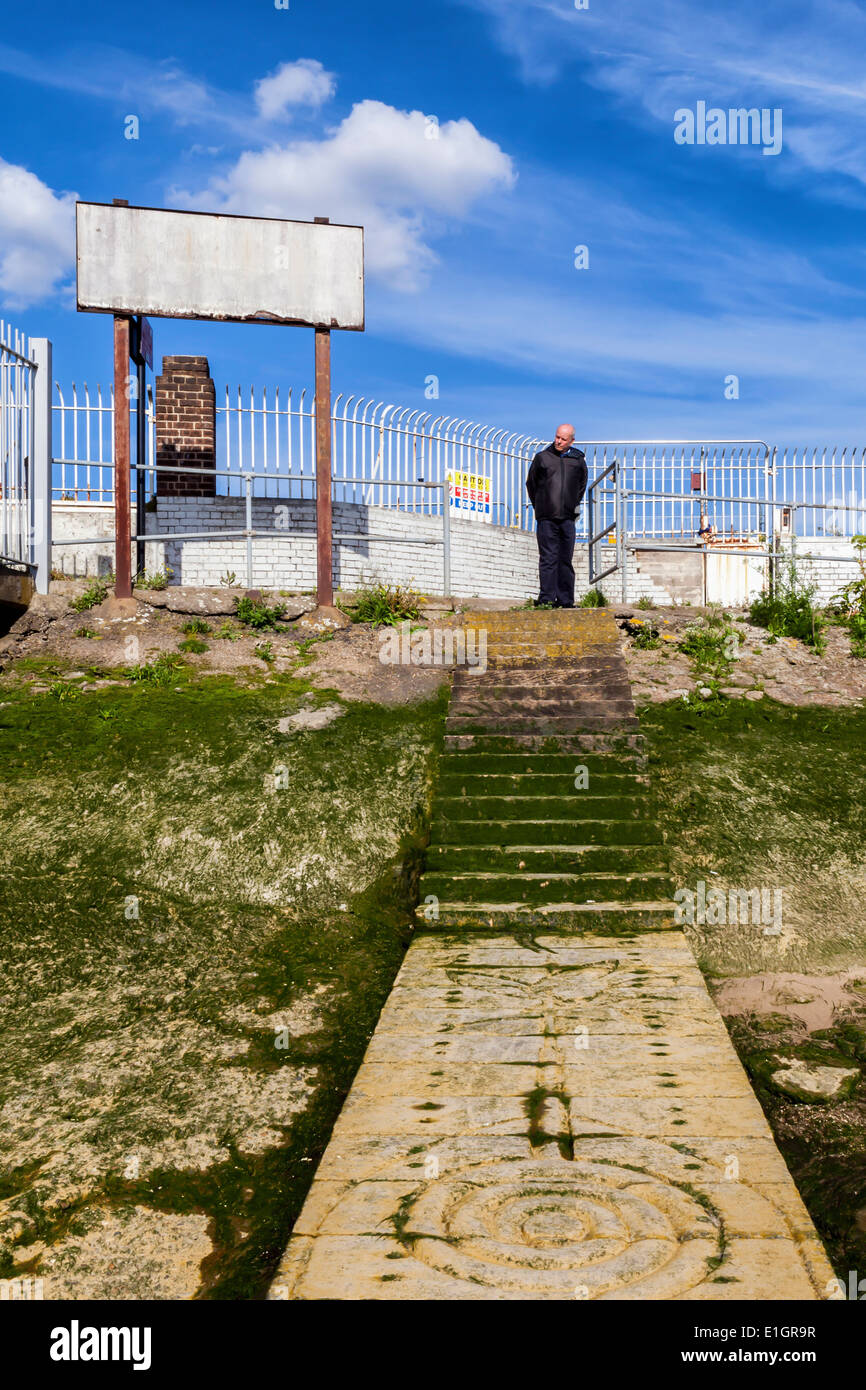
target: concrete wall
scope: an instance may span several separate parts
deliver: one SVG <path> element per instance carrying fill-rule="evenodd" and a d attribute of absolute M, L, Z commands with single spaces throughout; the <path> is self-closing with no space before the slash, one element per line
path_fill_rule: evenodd
<path fill-rule="evenodd" d="M 409 583 L 430 594 L 442 593 L 442 546 L 400 542 L 400 536 L 440 540 L 441 519 L 349 503 L 334 503 L 334 531 L 359 537 L 334 542 L 334 586 L 350 590 L 372 579 Z M 452 591 L 455 596 L 524 599 L 537 595 L 537 549 L 534 534 L 472 521 L 452 520 Z M 253 543 L 253 583 L 258 588 L 315 589 L 315 502 L 310 500 L 254 499 L 253 526 L 269 534 Z M 698 552 L 637 550 L 628 552 L 628 602 L 644 597 L 659 605 L 688 602 L 698 606 L 704 601 L 702 556 Z M 105 536 L 104 545 L 54 545 L 51 566 L 71 576 L 103 574 L 114 566 L 112 506 L 55 503 L 53 511 L 54 539 Z M 145 567 L 152 573 L 168 562 L 175 583 L 214 586 L 231 570 L 246 584 L 246 541 L 238 540 L 148 542 Z M 161 497 L 156 511 L 147 513 L 147 530 L 152 533 L 244 529 L 244 499 L 221 497 Z M 855 565 L 805 559 L 807 553 L 854 557 L 851 542 L 819 538 L 797 542 L 798 567 L 804 578 L 815 578 L 819 602 L 825 603 L 855 574 Z M 578 596 L 588 589 L 587 550 L 580 543 L 574 552 Z M 709 598 L 736 606 L 736 587 L 728 573 L 723 592 L 711 582 Z M 599 586 L 610 600 L 621 601 L 622 576 L 618 571 Z M 763 563 L 743 557 L 740 564 L 749 567 L 748 589 L 758 587 Z M 385 539 L 368 541 L 361 537 L 369 531 Z M 728 571 L 737 559 L 729 555 L 724 561 Z"/>
<path fill-rule="evenodd" d="M 61 572 L 69 578 L 102 575 L 114 569 L 114 504 L 83 504 L 54 502 L 52 506 L 52 541 L 104 537 L 104 543 L 97 545 L 52 544 L 51 571 Z"/>

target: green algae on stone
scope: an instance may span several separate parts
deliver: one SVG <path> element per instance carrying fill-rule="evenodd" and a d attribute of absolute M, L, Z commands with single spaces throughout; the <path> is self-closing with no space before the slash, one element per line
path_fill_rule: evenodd
<path fill-rule="evenodd" d="M 305 701 L 335 698 L 285 676 L 246 689 L 227 677 L 197 681 L 179 671 L 176 690 L 142 684 L 84 693 L 72 703 L 33 694 L 18 681 L 4 681 L 0 741 L 6 782 L 0 864 L 5 886 L 0 932 L 5 977 L 3 1079 L 6 1096 L 0 1145 L 0 1251 L 4 1275 L 43 1267 L 50 1299 L 52 1260 L 65 1270 L 105 1244 L 100 1232 L 133 1230 L 162 1213 L 192 1220 L 188 1234 L 208 1229 L 198 1297 L 262 1297 L 399 965 L 407 941 L 442 719 L 441 699 L 398 709 L 352 703 L 338 724 L 316 733 L 280 736 L 278 721 Z M 122 1246 L 113 1253 L 112 1296 L 160 1297 L 159 1269 L 147 1287 L 134 1274 L 137 1252 Z M 93 1261 L 80 1267 L 86 1297 L 105 1296 Z"/>

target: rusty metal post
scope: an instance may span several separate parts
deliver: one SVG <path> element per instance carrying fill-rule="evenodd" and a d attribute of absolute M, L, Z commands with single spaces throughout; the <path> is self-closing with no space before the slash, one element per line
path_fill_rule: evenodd
<path fill-rule="evenodd" d="M 115 506 L 115 597 L 127 598 L 132 596 L 131 571 L 130 444 L 130 414 L 128 390 L 130 352 L 130 321 L 126 317 L 114 315 L 114 484 Z"/>
<path fill-rule="evenodd" d="M 316 327 L 315 335 L 316 460 L 317 576 L 317 602 L 320 607 L 333 607 L 332 567 L 332 509 L 331 486 L 332 469 L 331 450 L 331 390 L 330 329 Z M 330 219 L 317 217 L 315 223 L 327 223 Z"/>

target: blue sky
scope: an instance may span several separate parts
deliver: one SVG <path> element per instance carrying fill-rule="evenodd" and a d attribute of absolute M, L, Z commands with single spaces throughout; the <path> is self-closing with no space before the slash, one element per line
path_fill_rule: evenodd
<path fill-rule="evenodd" d="M 8 8 L 0 38 L 0 317 L 54 341 L 57 379 L 106 383 L 110 372 L 110 320 L 74 310 L 74 197 L 301 218 L 322 215 L 367 227 L 367 331 L 334 335 L 334 389 L 423 408 L 426 377 L 439 378 L 438 411 L 546 437 L 561 418 L 574 420 L 579 438 L 763 438 L 775 443 L 866 443 L 866 75 L 866 6 L 841 1 L 593 0 L 579 11 L 572 0 L 371 0 L 363 5 L 294 0 L 283 10 L 266 0 L 125 6 L 94 1 L 86 9 L 58 4 Z M 207 353 L 217 384 L 310 385 L 313 335 L 305 329 L 154 320 L 155 353 Z M 782 110 L 783 148 L 769 157 L 759 145 L 681 145 L 674 140 L 675 111 L 707 106 Z M 139 139 L 123 136 L 128 115 L 139 118 Z M 578 245 L 589 247 L 589 268 L 574 267 Z M 738 377 L 739 398 L 726 399 L 726 377 Z"/>

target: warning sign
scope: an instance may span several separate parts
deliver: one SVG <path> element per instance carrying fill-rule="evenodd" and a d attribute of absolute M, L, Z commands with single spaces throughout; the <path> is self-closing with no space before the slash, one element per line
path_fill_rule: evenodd
<path fill-rule="evenodd" d="M 452 512 L 464 516 L 471 515 L 488 522 L 492 522 L 492 479 L 484 476 L 462 471 L 449 471 L 448 476 L 450 487 L 450 508 Z"/>

